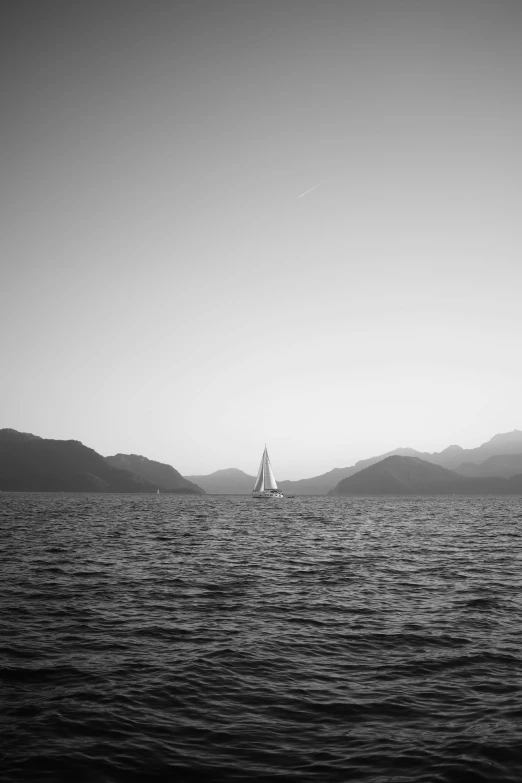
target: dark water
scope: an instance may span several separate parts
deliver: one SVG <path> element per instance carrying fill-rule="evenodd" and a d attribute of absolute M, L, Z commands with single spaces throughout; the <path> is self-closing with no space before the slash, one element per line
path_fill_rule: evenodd
<path fill-rule="evenodd" d="M 125 781 L 186 780 L 434 782 L 439 781 L 522 781 L 522 498 L 363 499 L 313 498 L 265 502 L 249 498 L 5 493 L 0 495 L 0 777 L 1 781 Z"/>

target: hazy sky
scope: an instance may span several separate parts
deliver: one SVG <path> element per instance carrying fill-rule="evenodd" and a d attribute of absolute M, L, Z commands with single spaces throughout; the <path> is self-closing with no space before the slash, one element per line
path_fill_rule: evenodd
<path fill-rule="evenodd" d="M 2 7 L 1 138 L 0 424 L 48 437 L 78 439 L 102 453 L 131 452 L 168 462 L 187 475 L 234 466 L 255 474 L 265 441 L 278 479 L 311 476 L 402 445 L 433 452 L 453 443 L 474 447 L 498 432 L 522 427 L 522 220 L 522 3 L 518 0 L 339 2 L 295 0 L 64 2 L 14 0 Z"/>

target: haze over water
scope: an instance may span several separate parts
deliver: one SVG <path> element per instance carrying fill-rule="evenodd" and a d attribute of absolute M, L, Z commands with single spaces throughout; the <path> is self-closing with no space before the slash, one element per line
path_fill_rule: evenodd
<path fill-rule="evenodd" d="M 522 504 L 520 498 L 302 498 L 265 503 L 242 497 L 2 493 L 0 497 L 1 540 L 0 597 L 1 778 L 4 783 L 76 780 L 103 783 L 173 780 L 275 780 L 390 783 L 519 782 L 522 776 L 522 650 L 521 609 Z"/>

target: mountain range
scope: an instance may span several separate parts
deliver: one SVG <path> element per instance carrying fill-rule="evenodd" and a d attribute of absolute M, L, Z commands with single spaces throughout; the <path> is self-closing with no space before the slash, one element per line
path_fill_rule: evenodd
<path fill-rule="evenodd" d="M 293 481 L 286 480 L 278 481 L 278 485 L 284 494 L 307 495 L 326 495 L 343 480 L 391 456 L 415 457 L 427 462 L 452 470 L 465 476 L 507 478 L 522 472 L 519 467 L 522 463 L 522 431 L 516 429 L 510 432 L 498 434 L 480 446 L 472 449 L 465 449 L 457 445 L 452 445 L 440 452 L 429 453 L 402 447 L 386 453 L 356 462 L 353 466 L 342 468 L 336 468 L 324 474 L 310 478 Z M 251 494 L 256 478 L 236 469 L 232 468 L 217 471 L 208 475 L 188 476 L 187 478 L 202 487 L 208 494 Z"/>
<path fill-rule="evenodd" d="M 151 460 L 143 456 L 134 454 L 126 455 L 121 453 L 116 455 L 105 458 L 113 467 L 132 472 L 161 490 L 176 492 L 180 492 L 203 493 L 201 487 L 185 478 L 175 469 L 170 465 Z"/>
<path fill-rule="evenodd" d="M 417 495 L 460 494 L 468 495 L 479 494 L 522 494 L 522 473 L 509 478 L 487 477 L 466 477 L 456 472 L 416 457 L 393 455 L 378 462 L 341 481 L 327 494 L 338 496 L 354 495 L 411 494 Z"/>
<path fill-rule="evenodd" d="M 12 429 L 1 429 L 0 434 L 0 490 L 5 491 L 144 492 L 166 491 L 171 492 L 203 493 L 202 489 L 187 481 L 169 465 L 164 465 L 131 455 L 118 455 L 106 458 L 76 440 L 62 440 L 44 439 L 29 433 L 21 433 Z"/>
<path fill-rule="evenodd" d="M 234 468 L 229 468 L 216 471 L 207 475 L 192 475 L 185 477 L 190 481 L 195 483 L 204 489 L 207 494 L 251 494 L 255 481 L 255 476 L 251 476 L 241 470 Z"/>
<path fill-rule="evenodd" d="M 183 477 L 174 467 L 134 454 L 119 454 L 104 457 L 78 441 L 45 439 L 32 434 L 4 428 L 0 433 L 0 490 L 10 491 L 158 492 L 201 494 L 250 494 L 256 478 L 236 468 L 219 470 L 211 474 Z M 440 452 L 429 453 L 403 448 L 363 460 L 345 468 L 337 468 L 316 477 L 294 481 L 278 481 L 283 493 L 298 495 L 412 493 L 420 494 L 475 493 L 522 494 L 522 431 L 515 430 L 495 436 L 477 448 L 467 450 L 453 444 Z"/>

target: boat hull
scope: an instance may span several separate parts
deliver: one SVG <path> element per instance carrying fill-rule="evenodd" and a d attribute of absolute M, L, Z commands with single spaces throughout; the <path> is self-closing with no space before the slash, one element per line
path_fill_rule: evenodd
<path fill-rule="evenodd" d="M 253 492 L 252 497 L 261 499 L 282 498 L 284 497 L 283 493 L 276 491 L 263 491 L 259 492 Z"/>

